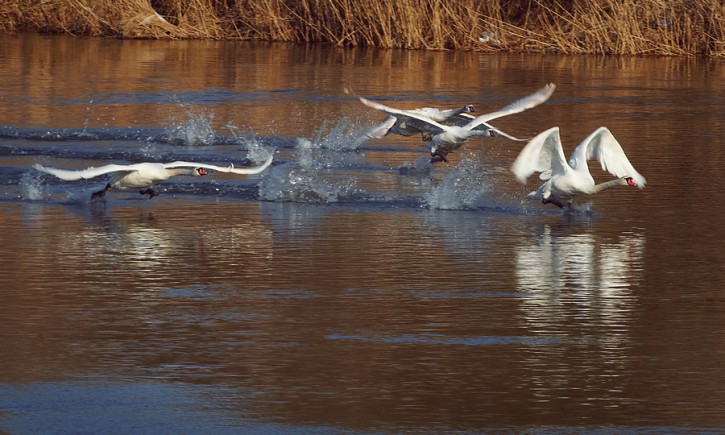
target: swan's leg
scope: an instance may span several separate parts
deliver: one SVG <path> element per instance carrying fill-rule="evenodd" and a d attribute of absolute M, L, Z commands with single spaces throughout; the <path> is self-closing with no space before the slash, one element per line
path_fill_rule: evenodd
<path fill-rule="evenodd" d="M 105 197 L 105 195 L 110 188 L 111 188 L 111 184 L 107 182 L 107 184 L 104 188 L 99 191 L 95 192 L 92 193 L 91 198 L 92 200 L 97 198 L 100 197 Z"/>
<path fill-rule="evenodd" d="M 439 150 L 436 150 L 433 154 L 432 152 L 432 157 L 431 161 L 432 163 L 436 161 L 434 157 L 438 157 L 443 161 L 447 163 L 449 162 L 446 157 L 445 157 L 447 153 L 445 153 Z"/>
<path fill-rule="evenodd" d="M 564 205 L 559 201 L 555 199 L 554 199 L 549 198 L 551 197 L 542 199 L 542 204 L 548 204 L 550 203 L 555 205 L 560 208 L 564 208 Z"/>
<path fill-rule="evenodd" d="M 153 190 L 154 189 L 148 188 L 146 189 L 144 189 L 139 192 L 141 195 L 145 195 L 147 194 L 149 195 L 149 199 L 154 198 L 152 197 L 160 195 Z"/>

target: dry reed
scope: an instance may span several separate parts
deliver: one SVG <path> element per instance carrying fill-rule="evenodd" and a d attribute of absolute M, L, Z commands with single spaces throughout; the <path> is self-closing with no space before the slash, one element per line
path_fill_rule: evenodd
<path fill-rule="evenodd" d="M 582 0 L 571 2 L 552 0 L 395 0 L 110 0 L 7 0 L 0 4 L 0 32 L 27 31 L 127 38 L 160 38 L 235 39 L 311 43 L 321 42 L 344 46 L 366 46 L 433 50 L 452 49 L 491 51 L 541 51 L 575 53 L 725 56 L 725 2 L 717 0 Z"/>

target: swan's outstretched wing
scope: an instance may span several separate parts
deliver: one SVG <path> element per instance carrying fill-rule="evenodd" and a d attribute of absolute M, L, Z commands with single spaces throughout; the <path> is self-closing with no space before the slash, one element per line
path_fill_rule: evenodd
<path fill-rule="evenodd" d="M 524 142 L 529 140 L 532 138 L 527 138 L 523 139 L 515 137 L 485 122 L 484 122 L 472 129 L 474 130 L 491 131 L 495 134 L 491 136 L 499 136 L 514 141 Z M 443 124 L 448 125 L 453 125 L 462 127 L 473 121 L 476 117 L 467 113 L 460 113 L 444 121 Z"/>
<path fill-rule="evenodd" d="M 469 104 L 461 107 L 449 109 L 441 109 L 429 107 L 418 108 L 411 111 L 427 117 L 437 122 L 444 123 L 451 118 L 461 114 L 465 114 L 476 111 L 473 105 Z"/>
<path fill-rule="evenodd" d="M 132 172 L 136 170 L 133 165 L 121 165 L 113 164 L 97 167 L 91 167 L 81 170 L 68 170 L 48 167 L 38 164 L 34 164 L 33 167 L 37 170 L 53 175 L 63 180 L 70 181 L 85 179 L 90 179 L 105 174 L 117 172 Z"/>
<path fill-rule="evenodd" d="M 559 127 L 553 127 L 535 136 L 522 150 L 512 165 L 511 170 L 515 175 L 519 182 L 525 183 L 529 176 L 536 172 L 541 172 L 540 178 L 545 180 L 558 175 L 562 175 L 571 169 L 567 163 L 562 148 L 559 132 Z"/>
<path fill-rule="evenodd" d="M 469 130 L 473 130 L 478 126 L 491 120 L 518 113 L 537 106 L 547 101 L 554 91 L 556 86 L 552 83 L 550 83 L 545 86 L 534 93 L 520 99 L 495 112 L 478 116 L 463 127 Z"/>
<path fill-rule="evenodd" d="M 219 172 L 239 174 L 243 174 L 247 175 L 260 173 L 270 166 L 273 160 L 273 154 L 270 154 L 267 160 L 261 165 L 250 167 L 236 167 L 232 164 L 229 166 L 220 166 L 208 164 L 180 161 L 164 164 L 164 168 L 169 169 L 173 168 L 186 167 L 210 169 Z"/>
<path fill-rule="evenodd" d="M 366 106 L 384 112 L 397 118 L 399 122 L 403 123 L 404 122 L 418 129 L 419 130 L 434 133 L 438 133 L 450 128 L 433 120 L 419 111 L 411 110 L 406 110 L 396 109 L 367 99 L 359 96 L 357 98 Z"/>
<path fill-rule="evenodd" d="M 369 139 L 380 139 L 387 135 L 390 131 L 397 121 L 397 118 L 389 114 L 381 123 L 363 132 L 362 137 Z"/>
<path fill-rule="evenodd" d="M 595 159 L 600 162 L 602 169 L 617 177 L 623 177 L 628 176 L 633 178 L 639 188 L 643 188 L 646 184 L 646 179 L 636 171 L 629 161 L 621 146 L 607 127 L 600 127 L 583 140 L 573 153 L 569 161 L 569 165 L 575 169 L 591 159 Z"/>

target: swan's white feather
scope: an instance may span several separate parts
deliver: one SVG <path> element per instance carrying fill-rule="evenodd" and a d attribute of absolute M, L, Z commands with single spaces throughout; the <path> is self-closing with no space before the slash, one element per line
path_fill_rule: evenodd
<path fill-rule="evenodd" d="M 387 135 L 392 127 L 396 124 L 397 120 L 396 116 L 388 115 L 381 123 L 375 126 L 364 132 L 363 136 L 372 139 L 381 139 Z"/>
<path fill-rule="evenodd" d="M 436 132 L 445 130 L 447 126 L 444 125 L 435 121 L 429 117 L 418 111 L 412 110 L 404 110 L 393 108 L 377 102 L 369 100 L 363 97 L 358 96 L 358 99 L 366 106 L 384 112 L 397 118 L 401 121 L 405 119 L 409 122 L 413 121 L 415 125 L 422 124 L 423 128 L 427 125 L 428 127 L 428 131 Z M 419 121 L 416 124 L 415 121 Z"/>
<path fill-rule="evenodd" d="M 522 112 L 528 109 L 538 106 L 548 100 L 553 93 L 556 87 L 554 83 L 550 83 L 537 91 L 512 103 L 497 111 L 492 113 L 480 115 L 463 127 L 470 131 L 479 125 L 486 122 L 502 117 Z"/>
<path fill-rule="evenodd" d="M 644 188 L 646 181 L 644 177 L 636 171 L 627 158 L 621 146 L 605 126 L 594 131 L 578 145 L 567 163 L 564 156 L 558 127 L 553 127 L 534 137 L 522 150 L 510 168 L 519 182 L 524 183 L 533 172 L 540 172 L 542 180 L 547 180 L 535 191 L 528 195 L 539 198 L 545 203 L 553 203 L 562 208 L 564 202 L 571 204 L 573 197 L 582 194 L 594 194 L 618 185 L 633 185 L 626 177 L 631 177 L 639 188 Z M 587 166 L 588 159 L 596 159 L 601 163 L 602 168 L 618 178 L 604 183 L 596 184 Z"/>
<path fill-rule="evenodd" d="M 400 119 L 405 118 L 415 120 L 419 123 L 427 124 L 428 128 L 423 127 L 422 129 L 435 133 L 439 133 L 459 129 L 463 129 L 469 131 L 473 130 L 480 125 L 486 123 L 491 120 L 518 113 L 537 106 L 546 101 L 553 93 L 556 87 L 554 83 L 550 83 L 545 86 L 534 93 L 520 99 L 495 112 L 484 114 L 474 118 L 462 126 L 443 124 L 432 119 L 419 109 L 415 110 L 404 110 L 393 108 L 377 102 L 358 96 L 358 99 L 366 106 L 386 113 Z"/>
<path fill-rule="evenodd" d="M 481 129 L 495 132 L 499 136 L 504 137 L 510 140 L 522 142 L 530 140 L 531 139 L 524 139 L 518 138 L 507 133 L 493 126 L 486 122 L 483 122 L 473 129 L 476 130 Z M 473 121 L 476 117 L 468 113 L 460 113 L 448 119 L 446 122 L 447 125 L 455 125 L 461 127 Z"/>
<path fill-rule="evenodd" d="M 520 183 L 525 184 L 527 179 L 535 172 L 541 173 L 541 179 L 546 180 L 554 176 L 564 174 L 569 168 L 562 147 L 559 132 L 559 127 L 553 127 L 539 134 L 529 141 L 519 154 L 512 165 L 511 169 Z"/>
<path fill-rule="evenodd" d="M 186 167 L 193 168 L 203 168 L 226 173 L 243 174 L 247 175 L 260 173 L 270 166 L 274 157 L 271 154 L 262 165 L 251 167 L 220 166 L 200 163 L 178 161 L 167 164 L 146 162 L 127 165 L 110 164 L 98 167 L 91 167 L 80 170 L 69 170 L 44 166 L 39 164 L 34 164 L 33 167 L 38 170 L 55 176 L 63 180 L 70 181 L 95 178 L 101 175 L 113 173 L 122 173 L 129 174 L 135 172 L 142 174 L 146 178 L 161 180 L 169 178 L 170 174 L 167 174 L 166 170 L 170 169 Z"/>
<path fill-rule="evenodd" d="M 169 169 L 182 167 L 201 168 L 210 169 L 218 172 L 240 174 L 248 175 L 260 173 L 270 166 L 273 160 L 273 155 L 271 154 L 264 163 L 260 165 L 251 167 L 236 167 L 232 164 L 229 166 L 221 166 L 199 163 L 179 161 L 163 164 L 164 168 Z"/>
<path fill-rule="evenodd" d="M 431 155 L 439 155 L 445 160 L 445 155 L 458 148 L 473 136 L 490 136 L 490 130 L 499 131 L 491 127 L 486 123 L 491 120 L 518 113 L 537 106 L 546 101 L 552 94 L 556 87 L 552 82 L 537 91 L 514 102 L 495 112 L 481 115 L 463 124 L 459 122 L 440 123 L 432 119 L 420 110 L 400 110 L 358 96 L 359 100 L 368 107 L 385 112 L 391 116 L 395 116 L 401 122 L 407 122 L 414 126 L 421 131 L 432 133 L 433 136 L 429 144 Z M 515 140 L 511 135 L 500 134 Z M 488 128 L 479 129 L 483 125 Z"/>
<path fill-rule="evenodd" d="M 578 147 L 573 152 L 569 161 L 569 165 L 575 169 L 583 165 L 586 166 L 588 160 L 595 159 L 600 162 L 602 169 L 617 177 L 622 177 L 627 176 L 632 177 L 640 189 L 646 185 L 646 179 L 636 171 L 629 161 L 621 146 L 607 127 L 600 127 L 584 139 Z"/>
<path fill-rule="evenodd" d="M 99 167 L 91 167 L 81 170 L 68 170 L 44 166 L 39 164 L 34 164 L 33 167 L 37 170 L 56 176 L 56 177 L 66 181 L 72 181 L 84 179 L 89 179 L 97 177 L 101 175 L 118 172 L 133 172 L 137 170 L 134 165 L 122 165 L 112 164 Z"/>

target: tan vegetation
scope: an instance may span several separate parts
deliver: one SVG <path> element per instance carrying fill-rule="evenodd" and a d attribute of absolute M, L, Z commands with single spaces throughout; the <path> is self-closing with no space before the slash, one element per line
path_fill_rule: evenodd
<path fill-rule="evenodd" d="M 0 6 L 0 31 L 11 32 L 26 31 L 129 38 L 173 38 L 262 40 L 301 43 L 329 43 L 341 46 L 371 46 L 385 48 L 532 51 L 642 55 L 688 55 L 725 56 L 725 2 L 717 0 L 582 0 L 571 2 L 552 0 L 395 0 L 72 0 L 5 0 Z"/>

